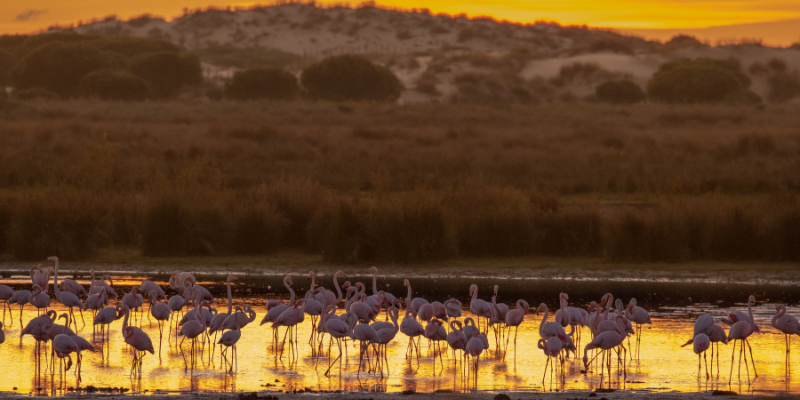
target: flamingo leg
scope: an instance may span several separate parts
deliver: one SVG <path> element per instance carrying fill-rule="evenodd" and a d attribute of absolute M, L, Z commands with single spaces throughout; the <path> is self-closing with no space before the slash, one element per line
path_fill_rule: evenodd
<path fill-rule="evenodd" d="M 750 360 L 752 364 L 754 371 L 755 377 L 758 377 L 755 364 L 754 365 L 754 360 L 753 355 L 752 348 L 749 343 L 749 340 L 745 339 L 745 344 L 746 342 L 750 355 Z"/>

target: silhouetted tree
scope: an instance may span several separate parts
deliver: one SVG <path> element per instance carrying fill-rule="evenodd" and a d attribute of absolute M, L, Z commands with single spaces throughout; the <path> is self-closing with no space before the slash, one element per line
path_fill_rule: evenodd
<path fill-rule="evenodd" d="M 232 79 L 226 87 L 225 94 L 228 97 L 241 100 L 246 100 L 262 98 L 266 98 L 278 100 L 285 100 L 295 98 L 299 93 L 300 89 L 296 77 L 292 74 L 286 71 L 275 68 L 252 68 L 235 73 Z"/>
<path fill-rule="evenodd" d="M 80 81 L 88 73 L 105 68 L 113 67 L 115 63 L 113 58 L 94 47 L 83 43 L 52 42 L 40 46 L 25 56 L 11 72 L 11 79 L 14 86 L 19 89 L 42 87 L 64 97 L 76 96 L 80 94 Z"/>
<path fill-rule="evenodd" d="M 160 52 L 135 58 L 131 63 L 131 69 L 135 74 L 149 82 L 153 93 L 159 97 L 173 97 L 184 87 L 199 85 L 202 81 L 202 71 L 199 60 L 191 54 L 179 54 L 171 52 Z"/>
<path fill-rule="evenodd" d="M 400 96 L 402 85 L 394 74 L 387 68 L 376 65 L 363 57 L 352 55 L 343 55 L 328 58 L 310 66 L 303 71 L 301 78 L 301 83 L 304 89 L 313 97 L 332 101 L 359 100 L 394 101 Z"/>
<path fill-rule="evenodd" d="M 86 74 L 81 81 L 81 87 L 84 95 L 93 97 L 97 97 L 104 100 L 143 100 L 149 95 L 149 87 L 147 82 L 141 78 L 123 70 L 103 69 Z"/>

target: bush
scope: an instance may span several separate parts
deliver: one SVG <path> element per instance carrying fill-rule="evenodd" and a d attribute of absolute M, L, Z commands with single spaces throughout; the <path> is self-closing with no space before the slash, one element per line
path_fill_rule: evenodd
<path fill-rule="evenodd" d="M 296 98 L 300 90 L 297 80 L 295 76 L 288 72 L 277 68 L 253 68 L 236 72 L 232 79 L 226 87 L 225 94 L 228 97 L 240 100 L 248 100 L 262 98 L 266 98 L 276 100 L 286 100 Z"/>
<path fill-rule="evenodd" d="M 352 55 L 342 55 L 328 58 L 310 66 L 303 71 L 301 78 L 301 84 L 308 92 L 313 97 L 331 101 L 357 100 L 394 101 L 400 96 L 402 85 L 395 75 L 387 68 L 375 65 L 365 58 Z"/>
<path fill-rule="evenodd" d="M 73 97 L 80 94 L 80 83 L 82 78 L 89 73 L 100 69 L 112 67 L 114 63 L 112 58 L 89 45 L 80 43 L 70 43 L 54 42 L 38 47 L 23 58 L 18 65 L 12 72 L 12 82 L 16 88 L 23 89 L 41 87 L 51 91 L 63 97 Z"/>
<path fill-rule="evenodd" d="M 234 230 L 235 241 L 234 250 L 239 254 L 268 254 L 277 251 L 280 247 L 282 243 L 283 232 L 286 221 L 275 210 L 264 205 L 255 205 L 241 210 L 236 218 L 235 231 Z"/>
<path fill-rule="evenodd" d="M 151 54 L 163 52 L 177 53 L 181 50 L 176 45 L 165 41 L 148 38 L 136 37 L 99 37 L 88 42 L 102 51 L 104 51 L 118 54 L 127 58 L 131 58 Z"/>
<path fill-rule="evenodd" d="M 18 260 L 30 260 L 41 259 L 55 254 L 64 259 L 73 260 L 85 259 L 94 253 L 100 232 L 100 224 L 105 215 L 104 207 L 94 197 L 82 195 L 77 192 L 65 191 L 53 191 L 45 194 L 28 197 L 19 202 L 11 215 L 8 231 L 8 247 L 13 257 Z"/>
<path fill-rule="evenodd" d="M 750 80 L 741 70 L 739 63 L 731 60 L 700 59 L 683 59 L 663 64 L 648 83 L 647 94 L 651 100 L 660 101 L 668 103 L 717 103 L 725 100 L 729 94 L 749 87 Z"/>
<path fill-rule="evenodd" d="M 621 80 L 619 81 L 607 81 L 597 86 L 595 91 L 597 98 L 601 101 L 616 104 L 629 104 L 641 102 L 645 100 L 645 93 L 637 84 L 629 80 Z"/>
<path fill-rule="evenodd" d="M 21 100 L 26 100 L 45 99 L 49 100 L 58 98 L 58 95 L 46 89 L 42 88 L 29 88 L 31 89 L 16 90 L 12 92 L 13 98 Z"/>
<path fill-rule="evenodd" d="M 166 197 L 152 201 L 148 207 L 142 239 L 142 254 L 148 256 L 177 256 L 200 255 L 215 255 L 224 253 L 230 249 L 231 230 L 219 207 L 209 206 L 198 199 L 180 199 L 180 197 Z"/>
<path fill-rule="evenodd" d="M 97 97 L 104 100 L 143 100 L 149 95 L 149 88 L 147 82 L 141 78 L 126 71 L 120 70 L 104 69 L 88 73 L 81 81 L 81 87 L 84 95 L 92 97 Z"/>
<path fill-rule="evenodd" d="M 51 44 L 56 42 L 65 43 L 77 43 L 89 40 L 96 37 L 91 36 L 81 35 L 74 33 L 65 33 L 59 32 L 57 33 L 53 33 L 34 35 L 29 36 L 14 48 L 13 53 L 15 56 L 21 59 L 41 46 Z"/>
<path fill-rule="evenodd" d="M 768 99 L 772 102 L 784 102 L 800 95 L 800 75 L 796 70 L 792 72 L 776 72 L 769 76 L 767 81 L 768 81 L 769 88 Z"/>
<path fill-rule="evenodd" d="M 151 89 L 156 96 L 164 98 L 173 97 L 184 87 L 199 85 L 202 81 L 202 71 L 199 60 L 191 54 L 179 54 L 171 52 L 160 52 L 135 58 L 131 63 L 131 70 L 138 76 L 144 79 L 151 84 Z"/>

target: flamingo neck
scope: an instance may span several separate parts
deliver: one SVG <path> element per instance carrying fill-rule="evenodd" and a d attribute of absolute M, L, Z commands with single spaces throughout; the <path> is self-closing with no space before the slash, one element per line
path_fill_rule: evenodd
<path fill-rule="evenodd" d="M 284 284 L 290 293 L 290 297 L 289 304 L 293 304 L 295 300 L 295 293 L 288 283 L 288 277 L 284 279 Z"/>
<path fill-rule="evenodd" d="M 373 295 L 377 295 L 378 294 L 377 287 L 377 282 L 376 284 L 377 276 L 377 271 L 376 269 L 373 273 L 373 280 L 372 285 Z"/>
<path fill-rule="evenodd" d="M 780 318 L 784 315 L 786 311 L 786 307 L 784 305 L 780 305 L 776 314 L 772 319 L 772 324 L 774 325 L 777 321 Z"/>
<path fill-rule="evenodd" d="M 231 283 L 231 279 L 229 278 L 227 282 L 227 287 L 228 303 L 228 307 L 227 314 L 230 315 L 232 311 L 232 294 Z"/>
<path fill-rule="evenodd" d="M 333 279 L 335 287 L 337 291 L 337 295 L 336 300 L 337 300 L 337 304 L 341 302 L 342 300 L 342 292 L 340 287 L 338 283 L 338 273 L 339 272 L 335 273 Z"/>
<path fill-rule="evenodd" d="M 55 262 L 54 280 L 54 284 L 55 288 L 54 288 L 57 298 L 60 294 L 60 289 L 58 286 L 58 277 L 59 265 L 59 261 L 56 257 Z"/>
<path fill-rule="evenodd" d="M 748 311 L 750 320 L 749 322 L 750 327 L 750 331 L 751 335 L 754 331 L 755 329 L 755 324 L 752 311 L 752 304 L 748 299 Z"/>
<path fill-rule="evenodd" d="M 544 325 L 547 321 L 549 314 L 549 310 L 547 306 L 548 305 L 544 305 L 544 313 L 542 321 L 540 325 L 540 329 L 543 329 Z"/>
<path fill-rule="evenodd" d="M 476 285 L 472 293 L 472 297 L 471 300 L 473 301 L 477 299 L 477 295 L 478 289 Z"/>
<path fill-rule="evenodd" d="M 129 313 L 129 309 L 125 309 L 125 314 L 123 322 L 123 328 L 122 326 L 123 332 L 128 326 L 128 321 Z"/>
<path fill-rule="evenodd" d="M 406 286 L 408 287 L 405 307 L 408 308 L 409 308 L 411 304 L 413 299 L 412 296 L 412 289 L 410 283 L 409 284 L 408 281 Z"/>

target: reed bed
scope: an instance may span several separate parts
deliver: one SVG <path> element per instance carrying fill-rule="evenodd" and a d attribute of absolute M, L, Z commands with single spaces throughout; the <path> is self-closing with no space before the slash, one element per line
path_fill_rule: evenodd
<path fill-rule="evenodd" d="M 585 103 L 521 106 L 348 104 L 243 102 L 180 101 L 121 104 L 86 101 L 0 102 L 0 251 L 18 260 L 39 259 L 55 253 L 72 260 L 86 259 L 101 247 L 134 247 L 151 256 L 262 254 L 288 249 L 323 255 L 330 262 L 422 262 L 456 257 L 597 256 L 620 262 L 719 260 L 799 261 L 800 252 L 800 114 L 794 105 L 756 108 L 641 105 L 622 107 Z"/>

